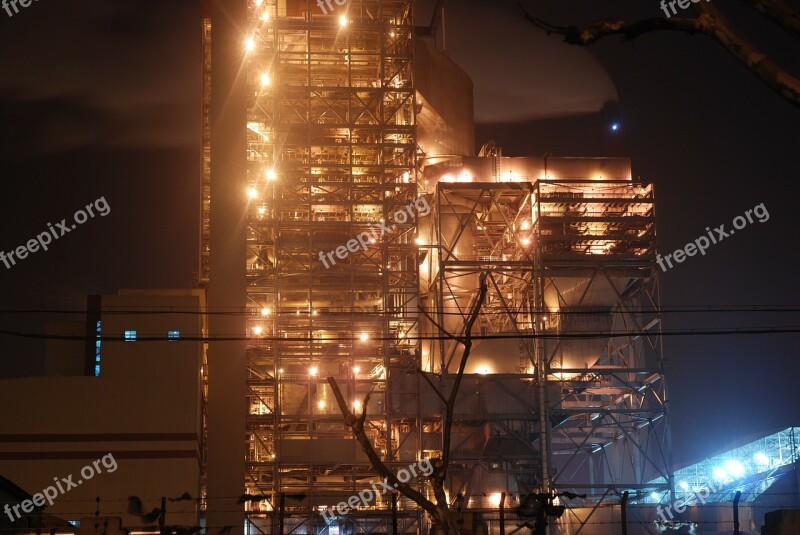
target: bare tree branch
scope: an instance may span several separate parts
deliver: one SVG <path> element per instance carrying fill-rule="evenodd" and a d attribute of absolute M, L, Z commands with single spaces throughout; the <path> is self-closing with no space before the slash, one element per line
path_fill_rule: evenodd
<path fill-rule="evenodd" d="M 742 3 L 750 7 L 775 22 L 788 33 L 796 39 L 800 39 L 800 11 L 787 4 L 781 0 L 742 0 Z"/>
<path fill-rule="evenodd" d="M 593 44 L 604 37 L 616 35 L 623 36 L 623 41 L 633 40 L 641 35 L 649 32 L 666 30 L 673 31 L 679 31 L 691 34 L 703 32 L 697 20 L 689 18 L 655 18 L 636 21 L 610 20 L 600 21 L 584 28 L 580 28 L 576 26 L 559 26 L 551 24 L 529 13 L 522 5 L 518 4 L 526 19 L 549 34 L 555 34 L 564 36 L 564 41 L 572 45 L 587 46 Z"/>
<path fill-rule="evenodd" d="M 357 417 L 351 412 L 345 399 L 334 377 L 328 377 L 327 380 L 331 387 L 340 409 L 345 418 L 345 423 L 351 430 L 376 471 L 403 494 L 416 503 L 435 518 L 440 519 L 440 514 L 434 504 L 427 499 L 419 492 L 409 485 L 400 481 L 383 462 L 375 451 L 364 428 L 369 397 L 369 393 L 363 401 L 361 415 Z"/>
<path fill-rule="evenodd" d="M 700 14 L 700 18 L 707 21 L 705 33 L 711 36 L 742 64 L 758 77 L 764 83 L 800 110 L 800 80 L 783 69 L 756 48 L 736 30 L 734 26 L 710 3 L 702 2 L 693 5 Z"/>
<path fill-rule="evenodd" d="M 448 338 L 465 345 L 457 375 L 450 395 L 446 399 L 422 370 L 417 370 L 433 389 L 445 405 L 446 413 L 443 431 L 443 448 L 442 459 L 431 461 L 434 470 L 429 477 L 436 502 L 432 502 L 410 485 L 401 483 L 381 459 L 376 452 L 365 429 L 369 394 L 364 400 L 361 415 L 357 416 L 352 413 L 334 377 L 327 378 L 347 425 L 351 430 L 376 471 L 387 479 L 400 492 L 409 498 L 431 515 L 439 529 L 446 529 L 449 535 L 458 535 L 460 531 L 455 516 L 451 513 L 444 489 L 450 457 L 451 432 L 453 419 L 454 408 L 472 345 L 472 330 L 478 318 L 488 290 L 486 273 L 480 273 L 480 290 L 465 323 L 463 336 L 456 336 L 448 333 L 432 319 L 426 311 L 422 311 Z"/>
<path fill-rule="evenodd" d="M 433 383 L 427 376 L 427 374 L 420 369 L 416 370 L 421 376 L 433 390 L 442 402 L 446 405 L 447 401 L 438 389 Z"/>
<path fill-rule="evenodd" d="M 488 288 L 486 281 L 487 276 L 484 271 L 480 276 L 480 290 L 470 315 L 465 325 L 463 338 L 461 342 L 464 346 L 464 350 L 455 382 L 446 405 L 446 416 L 444 432 L 444 437 L 442 465 L 442 479 L 446 476 L 450 455 L 451 430 L 455 403 L 460 386 L 471 350 L 472 346 L 472 329 L 474 324 L 477 319 L 484 301 Z"/>
<path fill-rule="evenodd" d="M 457 341 L 461 341 L 457 336 L 453 335 L 445 330 L 422 306 L 417 307 L 435 327 L 442 333 L 443 333 L 446 338 Z"/>
<path fill-rule="evenodd" d="M 701 34 L 712 38 L 754 75 L 796 108 L 800 108 L 800 80 L 779 66 L 756 48 L 711 4 L 706 1 L 692 4 L 699 15 L 694 18 L 645 19 L 638 21 L 601 21 L 582 29 L 575 26 L 555 26 L 527 12 L 523 6 L 519 4 L 527 20 L 548 33 L 562 35 L 566 43 L 582 46 L 588 46 L 607 36 L 620 35 L 626 40 L 632 40 L 646 33 L 662 30 L 680 31 L 690 34 Z M 778 17 L 777 5 L 782 4 L 774 0 L 763 0 L 756 3 L 773 16 Z M 779 23 L 788 25 L 793 28 L 793 24 L 798 24 L 796 19 L 792 22 L 793 9 L 787 6 Z"/>

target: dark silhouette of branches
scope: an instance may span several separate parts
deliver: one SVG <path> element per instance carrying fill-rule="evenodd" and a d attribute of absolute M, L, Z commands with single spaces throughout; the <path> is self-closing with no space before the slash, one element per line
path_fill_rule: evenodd
<path fill-rule="evenodd" d="M 435 504 L 409 484 L 400 482 L 376 452 L 365 427 L 370 396 L 366 396 L 362 404 L 361 414 L 357 416 L 352 412 L 334 377 L 327 378 L 347 425 L 351 430 L 376 471 L 395 487 L 402 494 L 417 504 L 433 518 L 437 528 L 451 535 L 458 535 L 460 531 L 451 513 L 444 489 L 450 457 L 451 431 L 455 404 L 472 346 L 472 331 L 484 302 L 488 288 L 486 281 L 486 273 L 480 275 L 480 288 L 470 312 L 464 324 L 463 335 L 454 335 L 446 332 L 426 311 L 422 311 L 444 335 L 464 346 L 458 371 L 450 394 L 445 398 L 434 386 L 428 377 L 424 376 L 444 403 L 446 413 L 443 430 L 443 444 L 442 459 L 431 460 L 434 469 L 429 477 L 435 499 Z"/>
<path fill-rule="evenodd" d="M 647 33 L 658 31 L 677 31 L 692 35 L 697 34 L 710 37 L 760 80 L 796 108 L 800 108 L 800 79 L 782 68 L 753 45 L 711 2 L 698 2 L 691 4 L 696 16 L 691 18 L 679 17 L 661 17 L 638 20 L 602 20 L 585 27 L 554 25 L 529 12 L 522 4 L 518 4 L 527 20 L 549 34 L 561 35 L 567 43 L 580 46 L 589 46 L 606 37 L 621 36 L 624 41 L 631 41 Z M 800 40 L 800 12 L 782 0 L 741 0 L 743 4 L 771 20 L 795 39 Z"/>

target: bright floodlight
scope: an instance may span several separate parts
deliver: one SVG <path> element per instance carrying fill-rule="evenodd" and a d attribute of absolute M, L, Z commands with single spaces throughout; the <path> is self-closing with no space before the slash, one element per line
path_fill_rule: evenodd
<path fill-rule="evenodd" d="M 620 128 L 620 124 L 617 122 L 611 124 L 611 130 L 615 132 L 619 130 Z"/>
<path fill-rule="evenodd" d="M 262 86 L 266 86 L 270 85 L 271 81 L 269 74 L 265 73 L 262 73 L 260 77 L 260 82 Z"/>
<path fill-rule="evenodd" d="M 754 456 L 754 461 L 760 466 L 767 466 L 770 464 L 770 460 L 768 456 L 761 452 L 757 452 Z"/>
<path fill-rule="evenodd" d="M 254 199 L 258 197 L 258 193 L 256 189 L 254 188 L 250 188 L 247 190 L 247 194 L 250 199 Z"/>
<path fill-rule="evenodd" d="M 324 400 L 320 400 L 317 405 L 319 409 L 324 409 L 326 405 L 325 401 Z"/>
<path fill-rule="evenodd" d="M 346 16 L 342 15 L 339 18 L 339 25 L 342 27 L 346 26 L 348 23 Z"/>
<path fill-rule="evenodd" d="M 360 368 L 359 366 L 355 366 L 352 368 L 353 372 L 353 373 L 358 374 L 360 372 Z"/>
<path fill-rule="evenodd" d="M 728 480 L 728 475 L 725 469 L 721 467 L 718 467 L 713 470 L 713 475 L 714 479 L 720 482 L 724 482 L 727 478 Z"/>
<path fill-rule="evenodd" d="M 682 480 L 679 484 L 680 487 L 685 491 L 689 489 L 689 486 L 687 482 L 683 481 Z"/>
<path fill-rule="evenodd" d="M 255 48 L 255 41 L 252 37 L 248 37 L 245 41 L 245 47 L 246 51 L 250 52 L 254 50 Z"/>
<path fill-rule="evenodd" d="M 728 473 L 732 475 L 735 478 L 742 478 L 745 474 L 745 468 L 740 462 L 735 460 L 731 460 L 726 463 L 725 467 Z"/>
<path fill-rule="evenodd" d="M 502 494 L 498 492 L 499 493 L 494 493 L 489 496 L 489 500 L 492 506 L 497 507 L 499 507 L 502 498 Z"/>
<path fill-rule="evenodd" d="M 522 239 L 522 243 L 525 247 L 526 246 L 530 244 L 530 239 L 526 237 Z"/>
<path fill-rule="evenodd" d="M 263 333 L 263 329 L 261 326 L 257 326 L 253 328 L 253 333 L 256 335 L 260 335 Z"/>
<path fill-rule="evenodd" d="M 659 494 L 655 491 L 651 493 L 651 498 L 654 499 L 659 499 Z"/>
<path fill-rule="evenodd" d="M 271 311 L 268 307 L 265 307 L 261 309 L 261 314 L 262 316 L 266 316 L 270 315 Z"/>
<path fill-rule="evenodd" d="M 364 342 L 368 340 L 368 334 L 366 333 L 361 333 L 359 338 L 360 338 L 361 341 Z"/>
<path fill-rule="evenodd" d="M 314 376 L 316 376 L 318 373 L 318 368 L 316 367 L 313 367 L 309 368 L 309 375 Z"/>
<path fill-rule="evenodd" d="M 268 169 L 265 174 L 267 179 L 271 181 L 275 180 L 277 176 L 276 172 L 272 169 Z"/>
<path fill-rule="evenodd" d="M 362 407 L 362 405 L 360 401 L 357 400 L 353 402 L 353 407 L 355 411 L 360 411 Z"/>

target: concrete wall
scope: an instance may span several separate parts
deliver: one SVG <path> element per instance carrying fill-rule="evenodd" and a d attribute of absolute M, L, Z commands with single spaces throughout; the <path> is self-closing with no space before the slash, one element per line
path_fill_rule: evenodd
<path fill-rule="evenodd" d="M 45 370 L 45 376 L 69 376 L 84 375 L 85 359 L 85 349 L 86 345 L 83 340 L 66 340 L 52 339 L 46 341 Z M 85 321 L 63 321 L 61 322 L 50 322 L 47 326 L 47 335 L 84 337 L 86 333 Z"/>
<path fill-rule="evenodd" d="M 415 40 L 414 57 L 414 81 L 418 96 L 418 102 L 423 103 L 417 117 L 418 129 L 418 141 L 427 155 L 458 155 L 467 156 L 475 154 L 474 110 L 472 81 L 466 73 L 446 55 L 436 50 L 431 40 L 418 38 Z"/>
<path fill-rule="evenodd" d="M 245 228 L 247 157 L 246 152 L 247 96 L 244 35 L 248 2 L 208 1 L 204 15 L 211 18 L 212 62 L 213 76 L 211 82 L 211 251 L 208 305 L 211 312 L 236 311 L 244 312 L 246 299 L 246 237 Z M 231 535 L 241 534 L 244 521 L 243 506 L 236 504 L 236 498 L 244 493 L 245 469 L 246 359 L 244 339 L 246 323 L 245 314 L 211 315 L 209 319 L 209 336 L 214 337 L 233 337 L 241 340 L 210 343 L 208 357 L 208 487 L 209 499 L 207 523 L 211 528 L 232 527 Z"/>
<path fill-rule="evenodd" d="M 167 330 L 178 330 L 183 338 L 201 336 L 200 295 L 180 295 L 125 295 L 103 297 L 103 335 L 121 338 L 124 330 L 136 330 L 138 342 L 104 341 L 101 347 L 101 375 L 12 379 L 0 381 L 0 407 L 4 408 L 0 422 L 0 473 L 33 495 L 69 475 L 78 486 L 57 497 L 45 513 L 71 520 L 94 514 L 98 495 L 101 513 L 122 516 L 125 527 L 142 525 L 139 518 L 121 514 L 127 509 L 126 496 L 135 495 L 143 499 L 146 511 L 158 507 L 161 496 L 176 497 L 187 491 L 196 499 L 200 491 L 201 385 L 202 343 L 189 341 L 141 341 L 147 337 L 166 337 Z M 197 502 L 170 503 L 167 523 L 197 524 Z M 109 314 L 113 311 L 139 310 L 186 311 L 191 314 Z M 91 465 L 109 454 L 104 464 Z"/>

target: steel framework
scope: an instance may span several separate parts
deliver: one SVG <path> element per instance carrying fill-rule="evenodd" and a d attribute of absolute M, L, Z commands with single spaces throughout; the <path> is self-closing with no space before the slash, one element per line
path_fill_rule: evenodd
<path fill-rule="evenodd" d="M 411 72 L 413 13 L 411 0 L 349 0 L 346 6 L 325 15 L 313 0 L 250 0 L 245 64 L 250 89 L 247 141 L 249 210 L 247 214 L 248 348 L 247 492 L 274 497 L 250 505 L 250 523 L 262 532 L 279 533 L 281 522 L 286 531 L 316 533 L 326 525 L 315 509 L 336 504 L 368 486 L 376 474 L 345 426 L 326 378 L 332 375 L 345 388 L 355 407 L 370 392 L 369 421 L 373 441 L 387 463 L 399 468 L 417 460 L 416 450 L 404 449 L 405 435 L 416 429 L 418 416 L 400 407 L 390 411 L 386 393 L 393 378 L 415 368 L 418 341 L 417 316 L 418 282 L 414 217 L 397 217 L 417 196 L 415 173 L 416 148 L 414 94 Z M 373 532 L 388 532 L 385 495 L 360 513 Z M 418 531 L 418 512 L 403 515 L 402 532 Z M 305 494 L 305 500 L 288 500 L 279 521 L 277 494 Z M 367 245 L 352 246 L 359 235 Z M 381 222 L 392 230 L 381 235 Z"/>
<path fill-rule="evenodd" d="M 588 496 L 572 505 L 598 505 L 626 490 L 638 496 L 672 489 L 660 329 L 657 276 L 655 266 L 655 200 L 652 186 L 627 180 L 540 180 L 531 182 L 439 182 L 435 193 L 432 220 L 422 224 L 422 236 L 429 245 L 422 271 L 422 297 L 431 315 L 450 332 L 460 333 L 472 302 L 479 272 L 487 272 L 490 289 L 475 334 L 486 337 L 475 348 L 468 369 L 475 383 L 457 408 L 454 422 L 457 466 L 451 467 L 450 493 L 489 493 L 502 490 L 512 497 L 539 490 L 567 490 Z M 428 371 L 443 371 L 443 385 L 457 367 L 460 352 L 451 340 L 424 341 L 422 362 Z M 430 427 L 439 430 L 442 414 L 433 414 Z M 436 328 L 428 321 L 422 332 L 436 335 Z M 476 481 L 475 473 L 482 470 L 486 473 Z M 589 518 L 572 518 L 580 525 Z"/>
<path fill-rule="evenodd" d="M 479 335 L 455 413 L 448 491 L 467 497 L 467 507 L 491 516 L 501 491 L 512 501 L 529 492 L 558 489 L 590 494 L 585 502 L 596 505 L 625 490 L 643 493 L 672 491 L 655 262 L 655 211 L 652 185 L 620 180 L 548 180 L 547 161 L 542 175 L 499 171 L 504 159 L 492 157 L 491 176 L 453 171 L 460 181 L 431 180 L 430 192 L 418 198 L 417 98 L 412 78 L 413 0 L 349 0 L 342 8 L 323 13 L 314 0 L 250 0 L 242 45 L 247 51 L 241 71 L 248 86 L 246 197 L 247 357 L 246 492 L 264 499 L 246 504 L 250 530 L 265 533 L 317 533 L 326 527 L 319 511 L 368 488 L 377 475 L 344 423 L 326 379 L 334 376 L 355 410 L 369 392 L 368 429 L 378 452 L 395 471 L 421 458 L 441 455 L 444 408 L 434 389 L 449 391 L 460 355 L 459 347 L 438 330 L 461 333 L 483 272 L 490 286 L 474 335 Z M 203 190 L 200 281 L 209 280 L 210 93 L 204 89 Z M 390 532 L 389 495 L 385 495 L 350 515 L 361 531 Z M 399 500 L 399 532 L 426 532 L 418 506 Z M 210 80 L 211 21 L 204 19 L 204 85 Z M 419 321 L 420 305 L 435 321 Z M 422 198 L 430 213 L 419 211 Z"/>
<path fill-rule="evenodd" d="M 540 443 L 547 454 L 543 455 L 543 479 L 555 488 L 589 494 L 588 499 L 599 505 L 608 496 L 618 496 L 625 489 L 636 495 L 672 489 L 669 435 L 666 420 L 667 396 L 664 378 L 657 271 L 655 267 L 655 199 L 652 185 L 626 181 L 596 181 L 562 180 L 537 182 L 534 205 L 537 283 L 536 309 L 541 312 L 537 320 L 538 339 L 536 346 L 538 380 L 559 386 L 542 391 L 549 396 L 555 389 L 558 395 L 541 400 L 544 416 Z M 664 479 L 660 486 L 648 483 L 658 476 Z"/>

